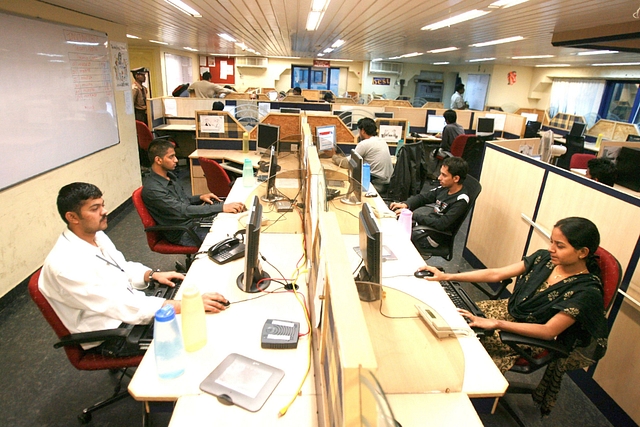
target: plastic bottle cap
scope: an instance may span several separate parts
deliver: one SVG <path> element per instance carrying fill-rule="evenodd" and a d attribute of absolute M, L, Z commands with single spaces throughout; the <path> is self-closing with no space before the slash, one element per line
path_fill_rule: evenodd
<path fill-rule="evenodd" d="M 183 300 L 185 297 L 189 298 L 199 296 L 199 292 L 198 288 L 194 285 L 193 284 L 189 284 L 189 285 L 183 288 Z"/>
<path fill-rule="evenodd" d="M 168 304 L 159 309 L 156 313 L 155 316 L 155 320 L 158 322 L 167 322 L 172 320 L 175 319 L 175 311 L 172 305 Z"/>

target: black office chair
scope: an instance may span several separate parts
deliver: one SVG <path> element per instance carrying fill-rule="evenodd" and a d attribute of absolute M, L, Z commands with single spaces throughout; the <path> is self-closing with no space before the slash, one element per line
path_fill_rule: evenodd
<path fill-rule="evenodd" d="M 422 142 L 404 144 L 400 149 L 397 155 L 396 165 L 388 186 L 386 195 L 381 195 L 385 200 L 394 201 L 403 201 L 420 192 L 427 178 L 424 147 Z"/>
<path fill-rule="evenodd" d="M 427 226 L 420 225 L 413 227 L 412 234 L 412 241 L 419 252 L 424 258 L 432 256 L 440 256 L 449 262 L 453 257 L 453 250 L 455 237 L 467 216 L 472 210 L 476 200 L 482 189 L 481 184 L 473 177 L 468 174 L 464 182 L 464 187 L 469 197 L 469 202 L 466 211 L 458 218 L 449 231 L 439 231 Z M 420 243 L 425 240 L 427 235 L 432 236 L 436 235 L 441 242 L 438 247 L 433 247 Z"/>

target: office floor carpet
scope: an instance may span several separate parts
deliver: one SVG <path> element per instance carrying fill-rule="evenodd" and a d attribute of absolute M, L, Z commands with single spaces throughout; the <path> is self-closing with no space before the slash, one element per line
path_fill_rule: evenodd
<path fill-rule="evenodd" d="M 0 311 L 0 359 L 3 365 L 0 377 L 0 426 L 17 427 L 65 427 L 79 425 L 76 417 L 83 408 L 109 395 L 116 383 L 115 377 L 106 371 L 77 371 L 68 361 L 63 350 L 55 350 L 52 346 L 57 340 L 53 332 L 29 297 L 26 287 L 21 287 L 10 293 L 13 300 Z M 529 396 L 511 396 L 507 397 L 526 425 L 556 427 L 573 425 L 606 427 L 611 425 L 570 379 L 565 375 L 557 407 L 548 418 L 541 419 Z M 172 269 L 175 261 L 182 261 L 182 257 L 157 254 L 150 251 L 138 216 L 132 205 L 128 205 L 116 218 L 110 219 L 108 235 L 128 259 L 139 261 L 153 268 Z M 99 427 L 139 427 L 142 423 L 142 403 L 128 398 L 96 412 L 88 426 Z M 456 237 L 456 257 L 448 263 L 439 258 L 432 258 L 428 263 L 444 266 L 447 271 L 457 271 L 471 268 L 460 256 L 464 241 L 464 231 Z M 509 427 L 518 425 L 499 405 L 496 414 L 481 413 L 480 417 L 485 426 Z M 170 412 L 154 412 L 151 417 L 152 425 L 164 427 L 169 424 Z M 185 188 L 189 188 L 188 176 L 182 171 L 180 179 L 185 181 Z"/>

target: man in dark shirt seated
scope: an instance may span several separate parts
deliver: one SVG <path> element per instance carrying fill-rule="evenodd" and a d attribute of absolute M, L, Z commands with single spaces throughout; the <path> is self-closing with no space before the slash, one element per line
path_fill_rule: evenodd
<path fill-rule="evenodd" d="M 442 131 L 440 148 L 445 151 L 450 151 L 452 144 L 456 137 L 465 133 L 464 129 L 461 125 L 457 123 L 457 113 L 453 110 L 446 110 L 443 114 L 446 124 Z"/>
<path fill-rule="evenodd" d="M 223 203 L 215 194 L 211 193 L 194 196 L 188 196 L 172 172 L 176 167 L 178 163 L 173 144 L 163 139 L 155 139 L 150 145 L 148 151 L 152 165 L 151 171 L 145 178 L 143 182 L 142 198 L 145 205 L 155 220 L 159 225 L 174 225 L 187 226 L 193 229 L 202 241 L 210 229 L 201 227 L 198 220 L 221 212 L 236 213 L 244 211 L 246 207 L 241 203 Z M 195 242 L 187 232 L 177 231 L 166 231 L 162 233 L 170 242 L 186 246 L 200 246 L 200 242 Z"/>
<path fill-rule="evenodd" d="M 463 184 L 468 171 L 468 164 L 464 159 L 457 157 L 450 157 L 445 159 L 441 168 L 439 178 L 440 186 L 429 191 L 412 196 L 405 202 L 392 202 L 390 208 L 399 214 L 402 209 L 407 208 L 413 211 L 413 221 L 419 225 L 427 226 L 439 231 L 449 231 L 459 218 L 466 213 L 470 199 L 466 192 Z M 432 247 L 438 247 L 442 242 L 438 240 L 438 232 L 424 239 L 424 244 L 428 244 Z"/>

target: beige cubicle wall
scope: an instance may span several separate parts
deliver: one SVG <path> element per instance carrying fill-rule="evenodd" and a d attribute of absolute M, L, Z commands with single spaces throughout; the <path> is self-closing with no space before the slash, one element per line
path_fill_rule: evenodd
<path fill-rule="evenodd" d="M 394 119 L 404 119 L 408 121 L 412 127 L 426 127 L 426 122 L 427 110 L 420 108 L 397 107 L 393 106 L 385 107 L 385 111 L 394 113 Z"/>
<path fill-rule="evenodd" d="M 466 250 L 481 263 L 488 267 L 495 267 L 518 261 L 523 255 L 548 246 L 548 239 L 537 231 L 533 231 L 528 239 L 531 228 L 520 216 L 524 213 L 543 229 L 550 231 L 559 219 L 572 216 L 580 216 L 592 220 L 598 227 L 601 237 L 601 246 L 613 254 L 621 264 L 624 278 L 621 288 L 637 299 L 640 295 L 640 274 L 636 266 L 640 249 L 640 199 L 582 176 L 533 159 L 514 151 L 488 143 L 485 149 L 484 163 L 480 182 L 484 188 L 476 204 L 470 227 Z M 640 395 L 637 385 L 640 381 L 640 306 L 619 293 L 610 316 L 613 321 L 607 353 L 594 370 L 593 378 L 636 423 L 640 422 L 640 409 L 637 404 Z"/>

